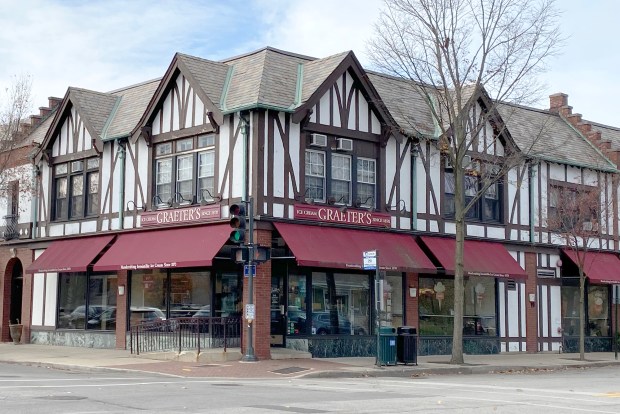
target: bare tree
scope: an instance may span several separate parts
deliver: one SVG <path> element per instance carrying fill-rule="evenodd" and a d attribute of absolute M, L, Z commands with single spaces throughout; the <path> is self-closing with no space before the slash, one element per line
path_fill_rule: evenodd
<path fill-rule="evenodd" d="M 505 176 L 508 171 L 523 162 L 525 154 L 513 150 L 507 142 L 505 153 L 489 161 L 485 166 L 473 164 L 467 152 L 486 154 L 503 132 L 496 105 L 500 102 L 530 104 L 541 90 L 535 76 L 544 69 L 544 61 L 555 53 L 561 42 L 553 0 L 385 0 L 385 6 L 375 27 L 376 37 L 369 43 L 369 54 L 374 65 L 379 71 L 407 80 L 418 95 L 422 97 L 434 121 L 436 133 L 429 139 L 437 139 L 444 158 L 453 167 L 454 183 L 454 216 L 456 231 L 455 272 L 455 306 L 453 340 L 451 363 L 463 363 L 463 343 L 464 283 L 463 254 L 465 221 L 467 213 L 495 182 Z M 475 188 L 466 188 L 465 183 L 472 174 L 481 176 L 481 185 Z M 492 128 L 492 139 L 483 138 L 490 124 Z"/>
<path fill-rule="evenodd" d="M 601 232 L 606 229 L 598 223 L 605 222 L 601 217 L 606 217 L 612 209 L 612 205 L 605 205 L 602 197 L 600 188 L 595 186 L 580 186 L 578 187 L 551 187 L 549 195 L 549 206 L 547 218 L 547 227 L 556 234 L 573 253 L 576 260 L 579 276 L 580 295 L 579 300 L 579 345 L 580 359 L 585 360 L 585 270 L 591 247 L 599 239 Z"/>
<path fill-rule="evenodd" d="M 13 78 L 11 85 L 5 88 L 0 99 L 0 196 L 6 200 L 11 182 L 21 179 L 21 170 L 12 167 L 19 164 L 21 160 L 15 160 L 15 150 L 28 144 L 26 141 L 29 131 L 28 125 L 25 121 L 31 109 L 31 79 L 29 75 L 21 75 Z"/>

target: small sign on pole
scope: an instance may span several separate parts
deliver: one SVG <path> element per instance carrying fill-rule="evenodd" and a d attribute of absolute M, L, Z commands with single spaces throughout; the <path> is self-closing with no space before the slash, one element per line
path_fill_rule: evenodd
<path fill-rule="evenodd" d="M 251 322 L 255 319 L 255 305 L 253 304 L 246 304 L 245 307 L 245 319 Z"/>
<path fill-rule="evenodd" d="M 375 270 L 377 267 L 377 256 L 376 251 L 367 251 L 363 252 L 363 269 L 366 270 Z"/>

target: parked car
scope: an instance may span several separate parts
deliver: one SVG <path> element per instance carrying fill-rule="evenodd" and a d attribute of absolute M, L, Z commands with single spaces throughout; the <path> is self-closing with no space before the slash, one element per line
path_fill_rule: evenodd
<path fill-rule="evenodd" d="M 351 334 L 351 323 L 346 317 L 339 314 L 337 315 L 338 321 L 338 329 L 332 324 L 330 312 L 316 312 L 312 314 L 312 331 L 318 335 L 337 334 Z M 366 335 L 366 330 L 360 326 L 353 326 L 353 334 L 358 335 Z"/>
<path fill-rule="evenodd" d="M 89 319 L 87 323 L 87 329 L 115 330 L 116 324 L 116 307 L 109 307 L 98 315 Z"/>
<path fill-rule="evenodd" d="M 73 328 L 84 329 L 86 321 L 98 317 L 107 307 L 95 305 L 88 306 L 88 315 L 86 315 L 86 305 L 80 305 L 75 308 L 72 312 L 67 315 L 64 315 L 59 318 L 59 323 L 60 327 L 67 328 Z"/>

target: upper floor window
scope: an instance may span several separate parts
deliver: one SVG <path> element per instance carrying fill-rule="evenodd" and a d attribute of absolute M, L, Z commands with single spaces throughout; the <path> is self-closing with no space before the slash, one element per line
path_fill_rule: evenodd
<path fill-rule="evenodd" d="M 65 163 L 57 164 L 54 167 L 54 218 L 57 220 L 68 219 L 76 219 L 99 214 L 99 158 L 88 158 L 90 159 L 77 160 Z"/>
<path fill-rule="evenodd" d="M 154 189 L 153 204 L 157 205 L 186 204 L 203 201 L 211 201 L 215 194 L 215 135 L 211 134 L 195 137 L 185 138 L 174 141 L 157 144 L 155 148 L 154 178 Z"/>
<path fill-rule="evenodd" d="M 371 208 L 376 206 L 376 183 L 377 179 L 376 160 L 372 158 L 359 156 L 353 151 L 338 151 L 326 147 L 322 149 L 307 149 L 305 153 L 305 198 L 314 202 L 326 202 L 332 204 Z"/>
<path fill-rule="evenodd" d="M 578 234 L 584 232 L 597 231 L 596 225 L 599 219 L 600 202 L 598 188 L 594 187 L 576 186 L 571 186 L 559 184 L 553 184 L 549 186 L 548 199 L 548 210 L 547 215 L 548 227 L 555 230 L 574 233 Z"/>
<path fill-rule="evenodd" d="M 502 208 L 501 185 L 500 181 L 494 181 L 487 189 L 474 203 L 464 216 L 468 219 L 489 222 L 502 222 Z M 489 174 L 489 170 L 481 174 L 479 168 L 464 175 L 464 206 L 466 206 L 479 195 L 484 186 L 483 176 L 493 180 L 496 178 Z M 452 219 L 455 215 L 455 177 L 453 168 L 447 165 L 444 171 L 444 201 L 443 206 L 444 216 Z M 482 166 L 482 168 L 493 168 L 488 166 Z"/>

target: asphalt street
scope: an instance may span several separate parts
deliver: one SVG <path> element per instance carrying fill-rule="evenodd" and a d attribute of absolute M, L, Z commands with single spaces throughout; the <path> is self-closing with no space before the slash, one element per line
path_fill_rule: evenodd
<path fill-rule="evenodd" d="M 0 412 L 26 414 L 43 412 L 47 414 L 162 413 L 380 413 L 426 412 L 445 413 L 616 413 L 620 412 L 620 372 L 617 367 L 606 367 L 548 372 L 499 374 L 426 376 L 403 378 L 324 379 L 312 378 L 247 380 L 241 379 L 185 378 L 153 374 L 122 372 L 102 372 L 86 373 L 0 363 Z"/>

